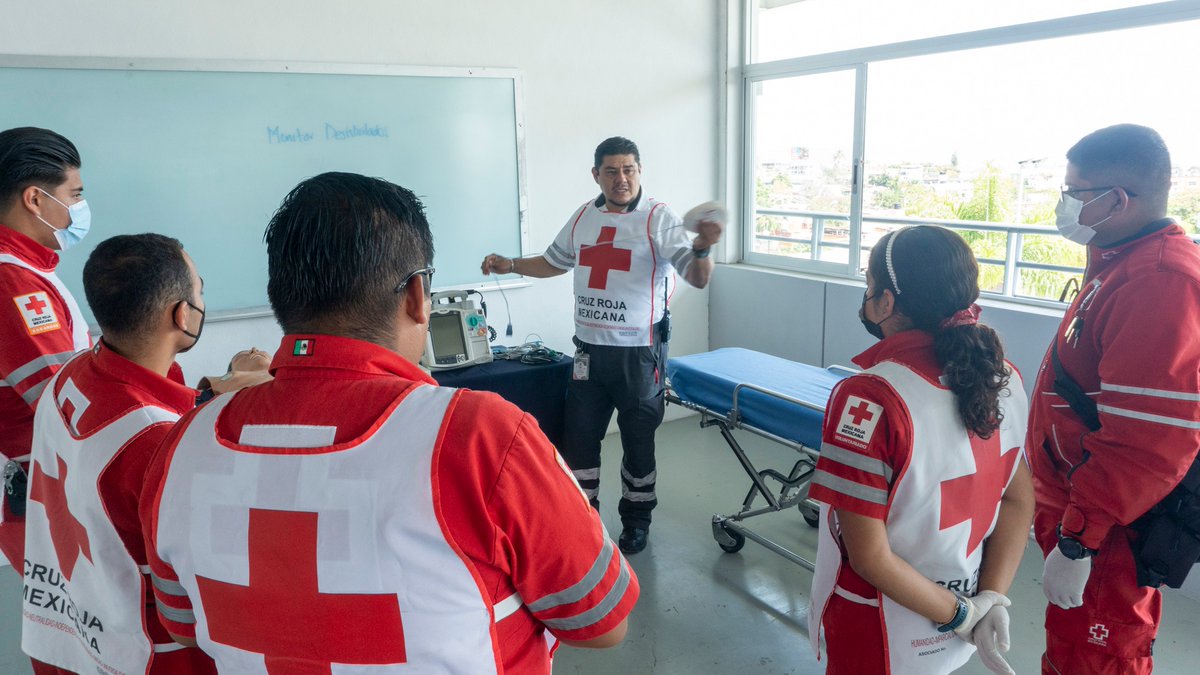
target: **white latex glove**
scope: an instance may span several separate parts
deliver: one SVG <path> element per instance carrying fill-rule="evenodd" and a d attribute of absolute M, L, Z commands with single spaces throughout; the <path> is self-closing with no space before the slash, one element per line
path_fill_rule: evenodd
<path fill-rule="evenodd" d="M 1043 590 L 1049 602 L 1063 609 L 1069 609 L 1081 606 L 1083 602 L 1083 592 L 1091 572 L 1092 562 L 1091 557 L 1075 560 L 1067 558 L 1056 546 L 1045 559 L 1043 578 Z"/>
<path fill-rule="evenodd" d="M 971 634 L 974 628 L 988 613 L 994 606 L 1005 607 L 1010 606 L 1011 602 L 1006 596 L 995 591 L 981 591 L 976 596 L 964 598 L 968 606 L 968 616 L 961 625 L 954 629 L 955 633 L 969 642 Z"/>
<path fill-rule="evenodd" d="M 1010 649 L 1009 615 L 1004 606 L 994 605 L 977 624 L 969 636 L 963 636 L 963 639 L 977 646 L 981 662 L 991 671 L 1000 675 L 1015 675 L 1015 672 L 1000 654 Z"/>

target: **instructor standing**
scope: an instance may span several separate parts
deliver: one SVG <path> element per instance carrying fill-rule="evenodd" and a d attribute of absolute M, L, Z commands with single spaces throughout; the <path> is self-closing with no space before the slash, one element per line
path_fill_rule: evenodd
<path fill-rule="evenodd" d="M 576 209 L 544 255 L 514 259 L 495 254 L 484 257 L 482 272 L 546 278 L 574 270 L 576 364 L 568 389 L 562 454 L 594 507 L 599 505 L 600 444 L 615 408 L 623 446 L 620 550 L 635 554 L 646 547 L 652 509 L 657 505 L 654 433 L 664 417 L 664 378 L 670 327 L 669 299 L 674 287 L 674 270 L 696 288 L 706 287 L 712 272 L 711 247 L 720 240 L 723 227 L 718 221 L 700 221 L 696 238 L 689 240 L 679 217 L 664 204 L 643 195 L 640 156 L 636 143 L 618 136 L 604 140 L 595 150 L 592 176 L 602 193 Z"/>

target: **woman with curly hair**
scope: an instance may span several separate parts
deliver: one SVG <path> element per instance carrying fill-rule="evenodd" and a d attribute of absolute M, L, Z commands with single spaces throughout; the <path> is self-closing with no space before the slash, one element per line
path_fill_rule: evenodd
<path fill-rule="evenodd" d="M 822 503 L 818 557 L 809 630 L 816 650 L 823 633 L 828 657 L 828 673 L 947 673 L 963 665 L 978 647 L 982 662 L 995 673 L 1013 672 L 1001 655 L 1009 646 L 1007 593 L 1026 545 L 1033 512 L 1033 490 L 1023 451 L 1028 404 L 1019 374 L 1005 359 L 996 331 L 978 322 L 978 265 L 967 243 L 952 231 L 936 226 L 917 226 L 889 233 L 871 251 L 860 318 L 865 329 L 881 341 L 853 360 L 865 371 L 840 383 L 831 396 L 824 425 L 821 454 L 809 496 Z"/>

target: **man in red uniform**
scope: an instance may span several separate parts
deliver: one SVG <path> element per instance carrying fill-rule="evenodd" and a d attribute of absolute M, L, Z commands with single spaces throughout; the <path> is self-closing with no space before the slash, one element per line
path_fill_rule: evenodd
<path fill-rule="evenodd" d="M 388 182 L 353 174 L 327 173 L 305 181 L 288 195 L 268 226 L 269 299 L 286 334 L 271 366 L 274 381 L 216 398 L 183 418 L 163 444 L 151 467 L 141 507 L 159 614 L 178 641 L 200 645 L 224 672 L 329 672 L 333 664 L 373 664 L 381 672 L 423 671 L 549 673 L 551 655 L 546 630 L 563 643 L 587 647 L 609 647 L 621 641 L 638 594 L 637 580 L 559 457 L 532 418 L 493 394 L 442 388 L 417 367 L 429 327 L 432 236 L 420 202 L 410 191 Z"/>
<path fill-rule="evenodd" d="M 87 326 L 74 299 L 54 273 L 59 259 L 57 251 L 66 249 L 84 237 L 91 222 L 83 192 L 78 151 L 70 141 L 51 130 L 26 127 L 0 131 L 0 345 L 0 467 L 4 468 L 0 502 L 0 553 L 18 570 L 23 562 L 25 482 L 32 435 L 34 407 L 48 379 L 77 351 L 91 346 Z"/>
<path fill-rule="evenodd" d="M 24 571 L 25 575 L 22 649 L 34 659 L 34 671 L 39 674 L 99 672 L 180 674 L 216 672 L 211 660 L 200 651 L 176 644 L 158 620 L 148 579 L 138 506 L 147 465 L 155 449 L 180 415 L 193 407 L 197 391 L 185 386 L 175 356 L 196 344 L 205 320 L 201 278 L 178 241 L 158 234 L 119 235 L 103 242 L 90 255 L 84 270 L 85 293 L 104 336 L 94 348 L 75 357 L 49 380 L 35 416 L 28 505 Z"/>
<path fill-rule="evenodd" d="M 1067 154 L 1068 166 L 1056 220 L 1066 238 L 1089 247 L 1083 287 L 1069 307 L 1040 368 L 1032 399 L 1027 454 L 1032 463 L 1037 500 L 1035 531 L 1046 558 L 1042 585 L 1051 604 L 1046 615 L 1047 649 L 1043 659 L 1043 673 L 1151 673 L 1151 650 L 1160 618 L 1161 595 L 1158 590 L 1138 585 L 1130 543 L 1136 535 L 1128 526 L 1165 497 L 1183 479 L 1200 445 L 1200 250 L 1166 214 L 1170 179 L 1170 156 L 1160 136 L 1147 127 L 1125 124 L 1098 130 L 1080 140 Z M 1064 372 L 1097 406 L 1099 429 L 1093 430 L 1055 389 L 1055 352 Z"/>

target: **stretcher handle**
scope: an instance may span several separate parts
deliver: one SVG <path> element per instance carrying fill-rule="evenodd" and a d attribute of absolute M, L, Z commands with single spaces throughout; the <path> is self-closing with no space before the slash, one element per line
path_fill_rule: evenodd
<path fill-rule="evenodd" d="M 768 389 L 747 383 L 740 383 L 735 386 L 733 393 L 733 406 L 730 414 L 731 422 L 736 424 L 740 418 L 739 399 L 740 394 L 743 389 L 747 389 L 761 393 L 820 413 L 823 415 L 825 411 L 824 407 L 805 401 Z"/>

